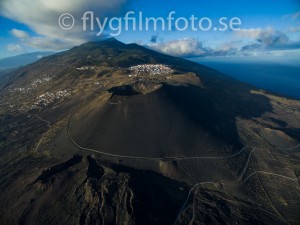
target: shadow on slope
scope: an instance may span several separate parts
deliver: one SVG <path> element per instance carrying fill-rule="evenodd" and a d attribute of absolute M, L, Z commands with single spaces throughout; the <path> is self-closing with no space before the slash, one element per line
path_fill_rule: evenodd
<path fill-rule="evenodd" d="M 112 154 L 129 156 L 158 157 L 214 156 L 230 155 L 242 148 L 236 126 L 236 116 L 248 119 L 262 115 L 263 113 L 272 109 L 267 98 L 260 96 L 254 96 L 248 99 L 235 99 L 234 95 L 225 94 L 214 90 L 201 88 L 193 86 L 183 87 L 164 84 L 162 88 L 148 95 L 142 95 L 132 94 L 131 89 L 124 88 L 122 93 L 113 89 L 114 93 L 110 100 L 102 105 L 91 103 L 82 111 L 72 119 L 70 132 L 74 139 L 80 146 Z"/>

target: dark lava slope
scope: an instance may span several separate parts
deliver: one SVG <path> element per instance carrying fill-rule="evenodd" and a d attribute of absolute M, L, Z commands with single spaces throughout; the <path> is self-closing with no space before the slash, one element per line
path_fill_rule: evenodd
<path fill-rule="evenodd" d="M 132 95 L 131 90 L 121 93 L 112 91 L 112 96 L 107 102 L 97 105 L 93 102 L 85 106 L 89 111 L 85 110 L 79 115 L 77 115 L 71 120 L 70 133 L 73 138 L 80 146 L 101 151 L 112 154 L 128 156 L 157 157 L 211 156 L 219 156 L 231 154 L 242 148 L 236 129 L 234 119 L 224 112 L 221 105 L 215 105 L 206 93 L 207 91 L 194 87 L 177 87 L 165 84 L 160 89 L 147 95 L 136 94 Z"/>

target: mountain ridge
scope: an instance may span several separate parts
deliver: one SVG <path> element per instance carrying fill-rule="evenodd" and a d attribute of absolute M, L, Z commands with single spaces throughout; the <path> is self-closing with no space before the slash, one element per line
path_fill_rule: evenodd
<path fill-rule="evenodd" d="M 33 52 L 31 53 L 25 53 L 20 55 L 4 58 L 0 59 L 0 70 L 4 70 L 11 69 L 27 65 L 35 62 L 44 57 L 54 54 L 54 52 Z"/>

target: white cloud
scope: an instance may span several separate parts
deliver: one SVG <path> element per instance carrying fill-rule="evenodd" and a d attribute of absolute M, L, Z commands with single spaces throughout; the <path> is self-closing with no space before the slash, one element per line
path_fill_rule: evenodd
<path fill-rule="evenodd" d="M 54 50 L 56 51 L 66 49 L 73 47 L 73 44 L 70 42 L 59 39 L 46 37 L 31 37 L 27 39 L 25 39 L 21 42 L 25 45 L 35 48 L 43 50 Z"/>
<path fill-rule="evenodd" d="M 58 43 L 54 50 L 61 49 L 65 49 L 82 43 L 98 37 L 90 33 L 82 31 L 81 17 L 84 12 L 90 10 L 94 11 L 98 17 L 111 16 L 120 12 L 126 4 L 127 0 L 50 0 L 0 0 L 0 15 L 18 22 L 25 24 L 38 34 L 46 39 L 35 39 L 30 41 L 30 43 L 40 46 L 43 40 L 48 48 L 51 41 L 52 44 Z M 74 29 L 67 31 L 61 29 L 58 24 L 58 20 L 60 15 L 67 12 L 72 14 L 76 21 Z M 26 34 L 15 29 L 15 30 L 11 33 L 19 38 L 27 38 Z"/>
<path fill-rule="evenodd" d="M 61 50 L 70 48 L 74 45 L 71 42 L 60 39 L 48 37 L 32 37 L 26 32 L 22 30 L 14 29 L 11 32 L 11 34 L 20 39 L 20 43 L 23 45 L 27 46 L 41 50 Z"/>
<path fill-rule="evenodd" d="M 149 44 L 148 47 L 160 52 L 171 55 L 179 57 L 194 57 L 217 56 L 222 56 L 237 55 L 241 56 L 250 55 L 259 55 L 263 53 L 270 52 L 270 54 L 273 54 L 275 50 L 279 51 L 285 50 L 289 50 L 300 49 L 300 40 L 292 40 L 284 33 L 276 30 L 272 28 L 268 27 L 268 28 L 245 29 L 235 32 L 235 36 L 236 40 L 233 38 L 231 42 L 224 42 L 213 48 L 205 47 L 203 46 L 202 42 L 196 39 L 188 38 L 170 41 L 166 42 L 154 43 Z"/>
<path fill-rule="evenodd" d="M 300 17 L 300 12 L 297 12 L 291 15 L 294 20 L 299 19 Z"/>
<path fill-rule="evenodd" d="M 6 46 L 8 52 L 15 53 L 20 53 L 24 52 L 24 49 L 18 44 L 10 44 Z"/>
<path fill-rule="evenodd" d="M 299 12 L 291 13 L 293 14 L 288 14 L 283 16 L 283 19 L 289 19 L 296 20 L 300 18 L 300 10 Z"/>
<path fill-rule="evenodd" d="M 278 50 L 299 49 L 300 47 L 300 40 L 292 41 L 287 34 L 269 27 L 264 29 L 263 28 L 251 29 L 245 29 L 238 31 L 236 31 L 236 35 L 241 38 L 248 39 L 249 39 L 249 42 L 240 48 L 243 51 L 258 50 Z"/>
<path fill-rule="evenodd" d="M 175 56 L 185 57 L 198 56 L 204 55 L 207 53 L 207 49 L 204 48 L 201 42 L 195 39 L 189 38 L 183 38 L 185 39 L 174 40 L 162 43 L 154 43 L 149 45 L 149 47 L 160 52 L 168 54 Z"/>
<path fill-rule="evenodd" d="M 288 36 L 285 34 L 270 27 L 269 27 L 265 29 L 261 28 L 253 29 L 243 29 L 239 31 L 236 31 L 236 34 L 240 37 L 244 38 L 248 38 L 256 40 L 259 42 L 260 42 L 267 46 L 270 46 L 278 44 L 282 44 L 288 42 L 289 40 Z"/>
<path fill-rule="evenodd" d="M 296 27 L 290 27 L 288 30 L 288 31 L 293 33 L 300 32 L 300 26 Z"/>
<path fill-rule="evenodd" d="M 189 58 L 195 57 L 218 56 L 223 56 L 236 54 L 238 50 L 237 45 L 237 43 L 232 42 L 219 44 L 221 45 L 212 49 L 214 48 L 205 47 L 202 42 L 196 39 L 192 38 L 183 38 L 185 39 L 181 39 L 164 42 L 156 43 L 151 43 L 151 44 L 146 47 L 148 47 L 154 50 L 167 54 L 178 57 Z"/>
<path fill-rule="evenodd" d="M 12 31 L 11 29 L 11 34 L 18 38 L 25 39 L 23 38 L 28 38 L 29 36 L 30 35 L 26 32 L 22 30 L 14 29 Z"/>

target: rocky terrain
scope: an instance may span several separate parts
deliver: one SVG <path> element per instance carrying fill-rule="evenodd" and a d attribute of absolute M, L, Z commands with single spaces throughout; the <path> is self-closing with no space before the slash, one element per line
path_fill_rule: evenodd
<path fill-rule="evenodd" d="M 185 60 L 161 54 L 134 44 L 126 45 L 114 39 L 109 39 L 100 42 L 84 44 L 73 49 L 43 58 L 37 62 L 12 72 L 1 82 L 0 99 L 0 219 L 2 225 L 11 224 L 80 224 L 135 224 L 139 225 L 154 224 L 300 224 L 300 158 L 300 101 L 283 98 L 237 81 L 207 67 Z"/>

